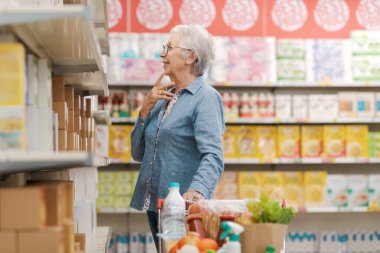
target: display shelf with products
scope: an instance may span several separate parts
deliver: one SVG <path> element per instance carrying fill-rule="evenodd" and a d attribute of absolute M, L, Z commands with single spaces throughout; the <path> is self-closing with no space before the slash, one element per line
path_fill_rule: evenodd
<path fill-rule="evenodd" d="M 107 249 L 110 243 L 112 232 L 111 228 L 109 227 L 97 227 L 95 233 L 96 233 L 96 237 L 93 242 L 86 251 L 86 252 L 91 253 L 102 253 L 107 252 Z"/>
<path fill-rule="evenodd" d="M 81 90 L 89 94 L 99 94 L 108 95 L 108 86 L 106 77 L 104 71 L 104 63 L 102 57 L 100 48 L 91 19 L 91 11 L 90 7 L 81 5 L 66 5 L 58 7 L 23 7 L 5 8 L 0 10 L 0 24 L 5 29 L 15 33 L 28 48 L 40 58 L 47 58 L 51 60 L 53 67 L 53 73 L 59 75 L 67 75 L 67 82 L 76 86 L 77 90 Z M 91 73 L 82 73 L 84 72 L 93 72 Z"/>
<path fill-rule="evenodd" d="M 110 123 L 109 111 L 103 110 L 93 111 L 93 116 L 96 122 L 100 124 L 102 124 L 109 125 Z"/>

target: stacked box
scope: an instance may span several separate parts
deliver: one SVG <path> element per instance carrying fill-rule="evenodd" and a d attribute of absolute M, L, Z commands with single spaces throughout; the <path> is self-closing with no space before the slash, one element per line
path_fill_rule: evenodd
<path fill-rule="evenodd" d="M 229 171 L 225 171 L 220 178 L 216 187 L 214 191 L 214 196 L 212 196 L 216 199 L 229 199 L 229 200 L 238 198 L 238 186 L 237 184 L 238 174 L 237 172 Z"/>
<path fill-rule="evenodd" d="M 369 132 L 368 135 L 368 147 L 369 157 L 372 158 L 376 158 L 380 157 L 380 132 Z"/>
<path fill-rule="evenodd" d="M 308 172 L 304 172 L 304 182 L 305 200 L 304 198 L 306 208 L 313 207 L 322 207 L 326 205 L 326 183 L 327 173 L 324 171 L 306 171 Z"/>
<path fill-rule="evenodd" d="M 252 198 L 260 198 L 261 188 L 261 173 L 259 172 L 238 172 L 239 199 Z"/>
<path fill-rule="evenodd" d="M 109 136 L 110 140 L 109 145 L 109 158 L 124 162 L 129 162 L 131 158 L 130 135 L 132 130 L 132 126 L 120 125 L 112 125 L 109 129 Z"/>

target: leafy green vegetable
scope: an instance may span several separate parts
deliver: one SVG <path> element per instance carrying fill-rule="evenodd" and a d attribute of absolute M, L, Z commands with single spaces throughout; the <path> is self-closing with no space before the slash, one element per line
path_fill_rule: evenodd
<path fill-rule="evenodd" d="M 291 207 L 283 208 L 278 200 L 271 199 L 263 193 L 261 193 L 260 202 L 256 202 L 250 201 L 248 204 L 248 209 L 252 214 L 253 222 L 260 223 L 271 223 L 288 224 L 295 215 L 295 210 Z"/>

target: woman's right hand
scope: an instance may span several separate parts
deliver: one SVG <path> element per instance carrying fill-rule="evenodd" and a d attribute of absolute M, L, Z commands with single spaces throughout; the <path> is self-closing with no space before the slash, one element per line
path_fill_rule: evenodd
<path fill-rule="evenodd" d="M 148 94 L 145 100 L 139 113 L 139 117 L 144 118 L 146 118 L 154 107 L 158 100 L 164 99 L 167 100 L 171 100 L 174 95 L 170 92 L 167 91 L 167 87 L 168 88 L 174 85 L 174 83 L 161 84 L 161 82 L 164 76 L 164 73 L 162 73 L 157 80 L 152 89 Z"/>

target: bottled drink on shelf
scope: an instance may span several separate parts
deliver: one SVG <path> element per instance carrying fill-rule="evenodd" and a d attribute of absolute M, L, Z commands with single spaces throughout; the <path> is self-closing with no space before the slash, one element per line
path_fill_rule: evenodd
<path fill-rule="evenodd" d="M 185 220 L 185 202 L 179 192 L 179 183 L 175 183 L 171 182 L 173 183 L 169 183 L 169 193 L 165 199 L 161 216 L 162 220 L 162 228 L 163 234 L 162 236 L 166 239 L 178 240 L 186 235 Z"/>

